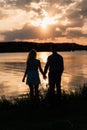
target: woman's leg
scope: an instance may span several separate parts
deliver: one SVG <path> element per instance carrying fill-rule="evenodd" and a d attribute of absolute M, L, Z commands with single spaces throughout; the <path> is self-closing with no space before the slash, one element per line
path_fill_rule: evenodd
<path fill-rule="evenodd" d="M 29 86 L 30 90 L 30 98 L 33 99 L 34 95 L 33 89 L 33 85 L 31 85 Z"/>
<path fill-rule="evenodd" d="M 38 87 L 39 89 L 39 84 L 38 84 L 36 85 L 35 86 L 35 98 L 38 99 L 39 99 L 39 92 Z"/>

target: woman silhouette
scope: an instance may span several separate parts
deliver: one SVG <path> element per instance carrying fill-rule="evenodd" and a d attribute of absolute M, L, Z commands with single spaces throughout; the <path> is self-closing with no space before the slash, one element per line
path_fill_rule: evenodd
<path fill-rule="evenodd" d="M 33 50 L 29 50 L 31 51 L 29 52 L 26 64 L 26 68 L 22 81 L 23 83 L 25 80 L 25 76 L 26 78 L 26 84 L 29 86 L 30 90 L 30 98 L 33 99 L 35 95 L 35 99 L 39 99 L 39 91 L 38 90 L 40 82 L 39 72 L 38 69 L 39 69 L 43 76 L 43 71 L 41 65 L 40 60 L 36 59 L 36 54 L 37 56 L 36 51 L 35 49 L 31 49 Z"/>

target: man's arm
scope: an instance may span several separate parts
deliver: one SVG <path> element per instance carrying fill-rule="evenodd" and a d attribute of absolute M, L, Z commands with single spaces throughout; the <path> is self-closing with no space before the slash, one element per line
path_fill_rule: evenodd
<path fill-rule="evenodd" d="M 62 67 L 63 65 L 62 69 L 63 67 L 62 71 L 63 73 L 64 69 L 64 60 L 62 58 Z"/>
<path fill-rule="evenodd" d="M 61 64 L 61 73 L 63 73 L 64 69 L 64 61 L 62 57 Z"/>
<path fill-rule="evenodd" d="M 44 68 L 44 74 L 45 76 L 49 67 L 49 59 L 48 57 L 47 62 Z"/>

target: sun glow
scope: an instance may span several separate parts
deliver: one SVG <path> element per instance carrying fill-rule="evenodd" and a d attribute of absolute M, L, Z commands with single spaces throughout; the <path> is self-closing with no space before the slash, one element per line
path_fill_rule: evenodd
<path fill-rule="evenodd" d="M 42 16 L 44 17 L 40 17 L 36 19 L 30 21 L 30 23 L 34 26 L 39 27 L 46 30 L 49 28 L 47 27 L 54 25 L 59 21 L 56 20 L 61 18 L 61 16 L 60 15 L 50 16 L 49 16 L 47 12 L 43 12 Z"/>
<path fill-rule="evenodd" d="M 48 29 L 46 28 L 50 25 L 55 25 L 57 23 L 57 19 L 61 18 L 61 16 L 59 15 L 53 16 L 55 17 L 51 17 L 48 15 L 46 16 L 41 20 L 41 24 L 39 25 L 44 29 Z"/>
<path fill-rule="evenodd" d="M 49 19 L 50 18 L 46 17 L 42 20 L 41 25 L 41 27 L 44 29 L 46 29 L 49 24 Z"/>
<path fill-rule="evenodd" d="M 43 19 L 37 19 L 36 21 L 32 21 L 32 25 L 37 27 L 41 27 L 43 29 L 47 29 L 48 25 L 50 25 L 50 20 L 52 20 L 48 17 L 44 17 Z"/>

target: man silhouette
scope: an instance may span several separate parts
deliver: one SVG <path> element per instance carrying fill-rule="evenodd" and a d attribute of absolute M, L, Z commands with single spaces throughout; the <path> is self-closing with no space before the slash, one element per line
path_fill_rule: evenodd
<path fill-rule="evenodd" d="M 44 73 L 44 77 L 46 77 L 46 74 L 49 68 L 48 78 L 49 84 L 49 88 L 50 102 L 53 103 L 54 103 L 55 99 L 54 101 L 55 97 L 55 88 L 56 86 L 57 100 L 60 101 L 61 97 L 61 77 L 64 70 L 64 66 L 63 57 L 59 54 L 57 52 L 57 47 L 54 43 L 52 46 L 52 53 L 49 57 L 48 55 L 46 66 L 45 64 Z"/>

